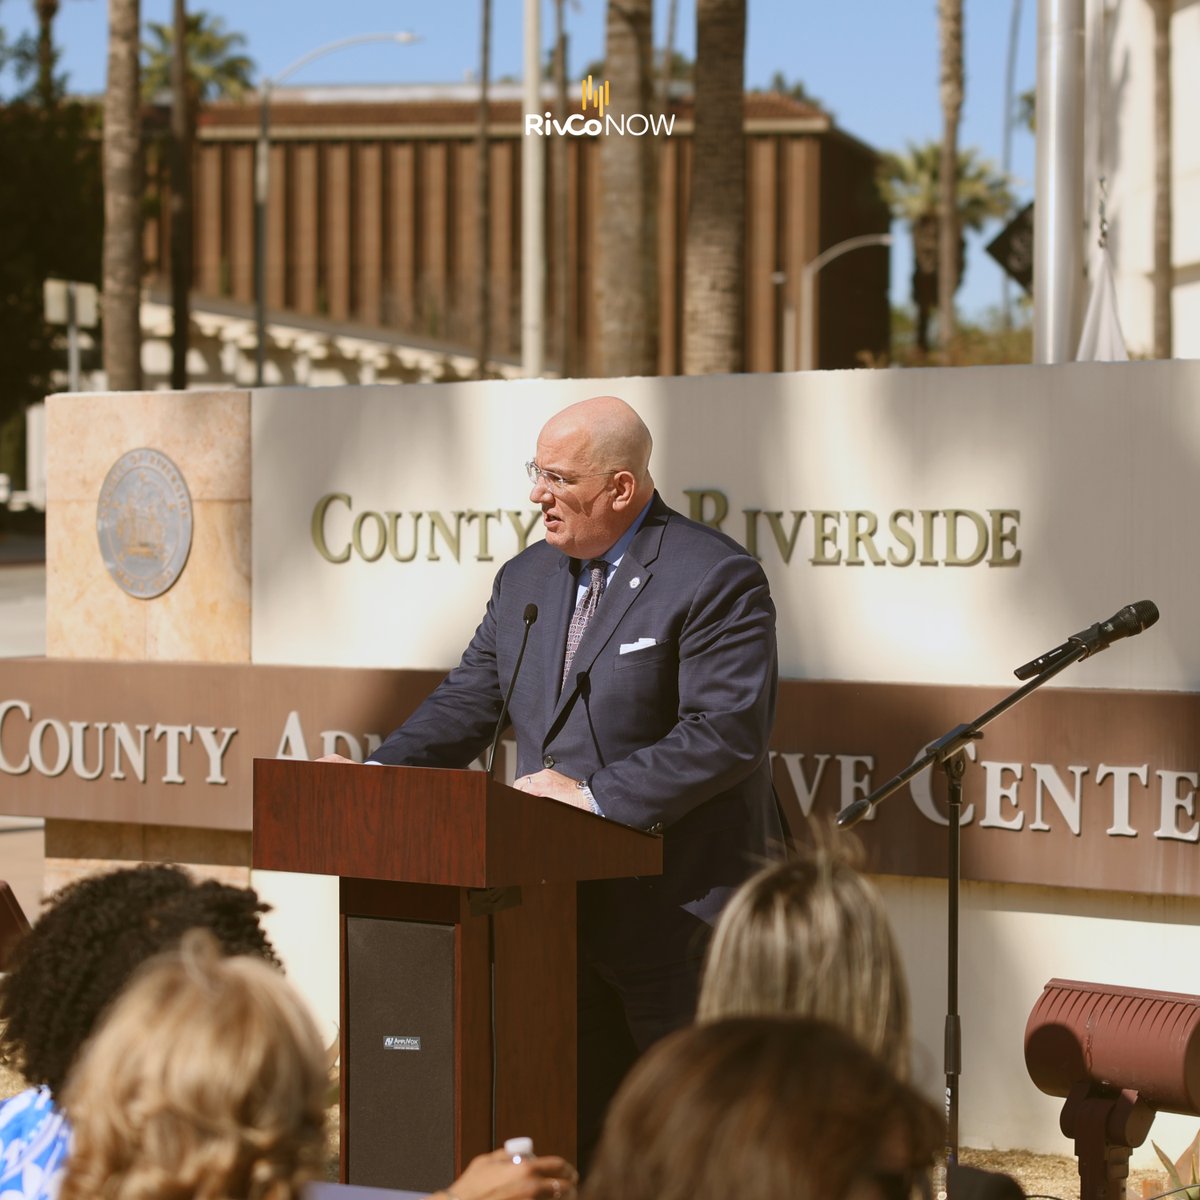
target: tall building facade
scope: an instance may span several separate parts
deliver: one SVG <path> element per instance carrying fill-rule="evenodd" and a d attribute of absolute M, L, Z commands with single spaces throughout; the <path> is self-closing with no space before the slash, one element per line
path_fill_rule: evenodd
<path fill-rule="evenodd" d="M 270 106 L 270 191 L 266 228 L 266 300 L 272 320 L 304 319 L 469 351 L 475 346 L 482 300 L 478 213 L 480 156 L 477 87 L 280 89 Z M 777 94 L 749 94 L 745 102 L 747 181 L 745 359 L 747 371 L 793 370 L 798 364 L 802 268 L 823 250 L 853 235 L 887 232 L 890 217 L 875 188 L 876 152 L 843 132 L 819 109 Z M 557 369 L 568 338 L 575 375 L 595 374 L 597 217 L 604 197 L 597 137 L 547 138 L 546 276 L 548 368 Z M 194 287 L 200 305 L 207 299 L 251 305 L 255 298 L 254 188 L 258 106 L 216 104 L 201 115 L 195 170 Z M 489 111 L 490 231 L 487 296 L 493 357 L 516 361 L 520 355 L 521 237 L 520 158 L 526 141 L 517 89 L 496 85 Z M 840 257 L 818 275 L 814 319 L 817 366 L 850 367 L 885 356 L 889 348 L 888 254 L 877 248 Z M 672 133 L 661 138 L 658 216 L 659 373 L 678 373 L 682 353 L 683 267 L 693 128 L 689 98 L 672 105 Z M 150 283 L 165 283 L 169 266 L 167 209 L 162 205 L 145 230 Z M 568 320 L 560 320 L 561 296 L 565 294 Z"/>

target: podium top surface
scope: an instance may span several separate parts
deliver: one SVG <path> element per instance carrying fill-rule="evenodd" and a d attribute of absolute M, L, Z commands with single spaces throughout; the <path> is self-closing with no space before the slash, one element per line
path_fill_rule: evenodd
<path fill-rule="evenodd" d="M 475 888 L 658 874 L 662 872 L 662 839 L 550 799 L 522 793 L 490 779 L 481 771 L 255 759 L 254 768 L 252 866 L 262 869 Z"/>

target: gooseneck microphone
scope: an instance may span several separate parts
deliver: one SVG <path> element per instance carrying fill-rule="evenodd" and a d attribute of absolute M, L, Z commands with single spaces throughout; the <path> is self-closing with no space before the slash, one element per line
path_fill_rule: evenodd
<path fill-rule="evenodd" d="M 490 748 L 486 764 L 486 773 L 491 776 L 497 747 L 506 719 L 510 702 L 521 667 L 531 628 L 538 618 L 538 608 L 536 604 L 530 603 L 525 606 L 523 615 L 524 631 L 518 655 L 503 703 Z"/>
<path fill-rule="evenodd" d="M 1150 600 L 1141 600 L 1123 608 L 1106 621 L 1096 623 L 1070 637 L 1067 641 L 1016 669 L 1014 673 L 1017 679 L 1024 680 L 1040 674 L 1053 665 L 1066 654 L 1081 646 L 1085 648 L 1084 659 L 1105 650 L 1115 641 L 1139 634 L 1156 623 L 1160 615 L 1157 606 Z"/>

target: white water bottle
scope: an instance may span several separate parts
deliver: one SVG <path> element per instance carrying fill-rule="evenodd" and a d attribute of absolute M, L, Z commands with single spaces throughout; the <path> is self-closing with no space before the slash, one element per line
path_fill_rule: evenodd
<path fill-rule="evenodd" d="M 518 1163 L 527 1158 L 533 1157 L 534 1153 L 533 1140 L 528 1137 L 516 1137 L 505 1140 L 503 1148 L 514 1163 Z"/>

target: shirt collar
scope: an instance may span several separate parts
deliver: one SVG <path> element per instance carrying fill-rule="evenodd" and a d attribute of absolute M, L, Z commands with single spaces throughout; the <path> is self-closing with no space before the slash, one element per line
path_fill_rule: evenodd
<path fill-rule="evenodd" d="M 609 575 L 617 567 L 644 522 L 653 501 L 652 496 L 629 527 L 606 553 L 596 556 L 609 563 Z"/>

